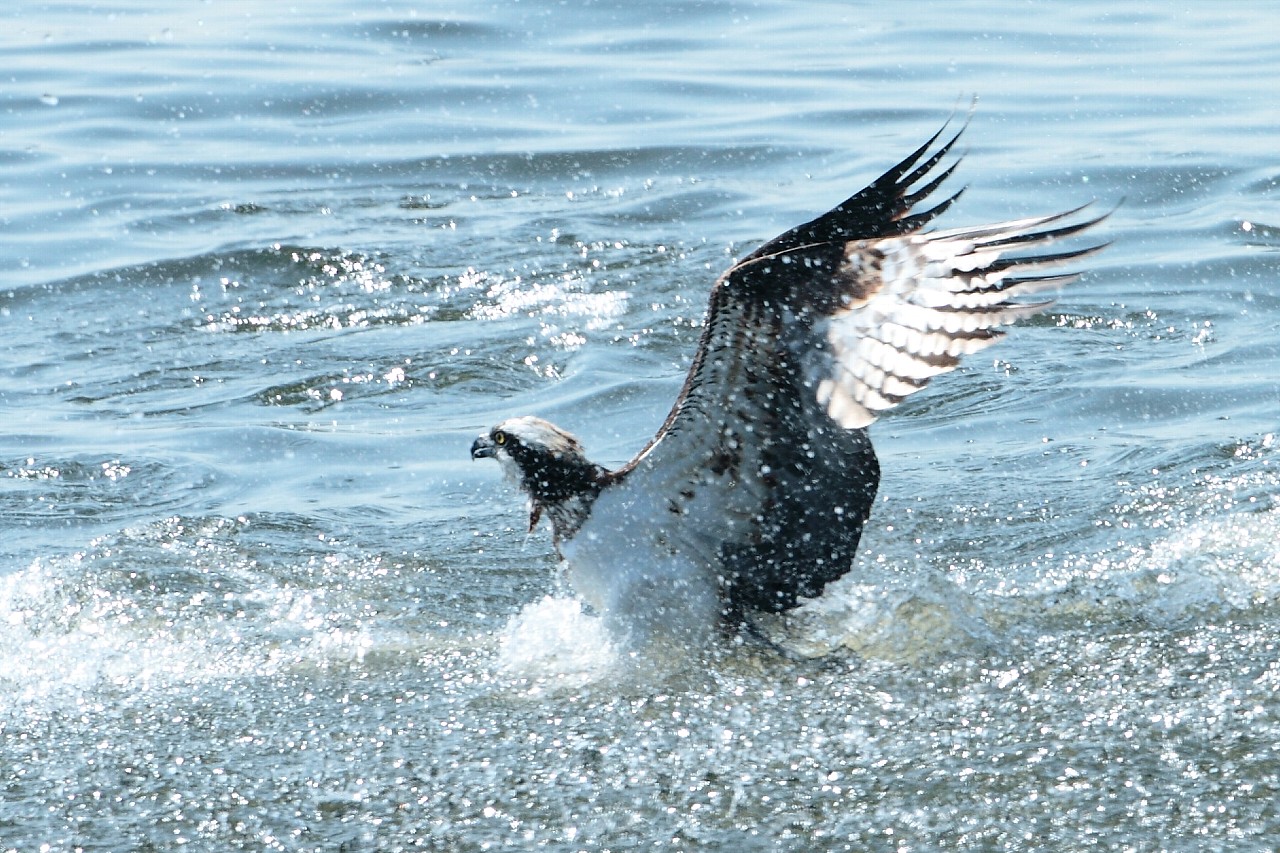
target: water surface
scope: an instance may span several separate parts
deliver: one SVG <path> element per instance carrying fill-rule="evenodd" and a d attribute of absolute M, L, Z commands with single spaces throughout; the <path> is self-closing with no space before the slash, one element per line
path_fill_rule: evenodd
<path fill-rule="evenodd" d="M 1280 827 L 1276 413 L 1280 395 L 1277 156 L 1277 14 L 1270 6 L 978 3 L 879 10 L 838 3 L 497 3 L 378 6 L 335 0 L 288 8 L 120 1 L 9 4 L 0 27 L 0 354 L 0 850 L 873 849 L 1269 850 Z M 742 647 L 656 683 L 622 677 L 597 628 L 560 586 L 545 531 L 526 534 L 523 506 L 492 466 L 471 465 L 466 450 L 477 431 L 511 414 L 538 413 L 577 432 L 600 461 L 623 462 L 662 422 L 693 350 L 709 283 L 736 255 L 836 203 L 923 140 L 978 95 L 956 181 L 970 187 L 943 227 L 1124 200 L 1100 231 L 1113 244 L 1051 310 L 872 427 L 885 482 L 854 571 L 782 629 L 807 661 Z"/>

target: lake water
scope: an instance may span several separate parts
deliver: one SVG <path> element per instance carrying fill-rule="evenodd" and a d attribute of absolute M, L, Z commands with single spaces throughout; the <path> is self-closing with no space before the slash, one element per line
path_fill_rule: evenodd
<path fill-rule="evenodd" d="M 1077 850 L 1271 850 L 1280 831 L 1280 512 L 1275 434 L 1280 393 L 1280 7 L 1271 4 L 690 2 L 254 3 L 8 3 L 0 14 L 0 850 Z M 711 281 L 736 255 L 833 205 L 977 100 L 955 184 L 970 187 L 941 228 L 1060 210 L 1091 200 L 1119 208 L 1096 232 L 1111 243 L 1053 308 L 872 427 L 885 479 L 853 572 L 779 630 L 800 660 L 747 645 L 652 682 L 622 676 L 599 631 L 561 586 L 545 530 L 526 535 L 524 505 L 492 466 L 467 459 L 474 434 L 510 414 L 539 413 L 577 432 L 600 461 L 622 462 L 656 430 L 681 383 Z"/>

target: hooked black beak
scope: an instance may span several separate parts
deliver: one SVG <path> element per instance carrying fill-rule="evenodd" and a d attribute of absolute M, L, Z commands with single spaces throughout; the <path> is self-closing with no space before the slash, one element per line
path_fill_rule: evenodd
<path fill-rule="evenodd" d="M 476 438 L 471 447 L 471 459 L 491 458 L 495 456 L 496 450 L 496 445 L 488 435 L 483 434 Z"/>

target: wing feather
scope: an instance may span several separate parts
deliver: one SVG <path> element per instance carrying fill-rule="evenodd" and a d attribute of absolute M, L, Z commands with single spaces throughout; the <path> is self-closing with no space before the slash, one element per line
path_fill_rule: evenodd
<path fill-rule="evenodd" d="M 998 328 L 1044 311 L 1053 301 L 1024 298 L 1075 280 L 1075 274 L 1024 274 L 1083 258 L 1102 248 L 1094 246 L 1055 252 L 1025 253 L 1081 232 L 1099 218 L 1048 228 L 1073 212 L 1015 220 L 986 227 L 917 233 L 848 243 L 834 279 L 860 298 L 825 314 L 812 325 L 818 340 L 807 341 L 806 379 L 822 388 L 825 381 L 845 386 L 847 395 L 828 395 L 828 415 L 845 429 L 864 427 L 911 394 L 923 388 L 932 377 L 956 368 L 960 356 L 976 353 L 1003 337 Z M 1011 248 L 1022 254 L 1005 256 Z"/>
<path fill-rule="evenodd" d="M 1087 217 L 1083 208 L 982 226 L 925 231 L 961 194 L 957 192 L 923 211 L 915 212 L 950 177 L 960 160 L 940 169 L 964 128 L 942 142 L 945 125 L 923 145 L 834 209 L 767 242 L 726 272 L 714 286 L 701 339 L 679 398 L 651 443 L 614 475 L 640 494 L 662 491 L 670 501 L 669 538 L 679 547 L 719 550 L 729 608 L 787 609 L 848 570 L 878 484 L 878 465 L 863 428 L 969 356 L 1002 338 L 1000 328 L 1044 310 L 1052 301 L 1027 298 L 1075 280 L 1075 274 L 1040 270 L 1086 257 L 1103 246 L 1044 251 L 1048 246 L 1082 233 L 1104 217 Z"/>

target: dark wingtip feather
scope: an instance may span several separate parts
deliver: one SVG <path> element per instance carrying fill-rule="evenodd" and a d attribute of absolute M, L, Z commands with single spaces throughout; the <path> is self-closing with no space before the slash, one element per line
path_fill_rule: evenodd
<path fill-rule="evenodd" d="M 920 227 L 942 213 L 960 196 L 958 192 L 929 210 L 914 215 L 910 212 L 915 205 L 926 200 L 954 171 L 960 159 L 936 174 L 937 165 L 951 152 L 968 125 L 969 120 L 939 146 L 952 120 L 952 116 L 928 140 L 865 187 L 828 212 L 771 240 L 744 259 L 743 263 L 783 254 L 803 247 L 898 235 Z M 925 179 L 929 182 L 917 189 L 911 189 Z"/>
<path fill-rule="evenodd" d="M 918 230 L 934 219 L 940 216 L 956 202 L 965 193 L 965 188 L 962 188 L 933 207 L 919 213 L 901 217 L 896 222 L 894 228 L 888 230 L 886 236 L 894 234 L 903 234 Z"/>
<path fill-rule="evenodd" d="M 902 196 L 903 205 L 909 209 L 928 197 L 950 177 L 959 166 L 964 157 L 960 156 L 949 166 L 935 177 L 927 184 L 914 192 Z M 959 196 L 958 192 L 953 199 Z"/>
<path fill-rule="evenodd" d="M 907 199 L 906 190 L 931 172 L 953 148 L 967 127 L 967 124 L 963 127 L 932 155 L 913 169 L 910 173 L 900 180 L 895 181 L 895 186 L 899 191 L 899 198 Z M 947 171 L 948 175 L 956 166 L 952 166 Z"/>

